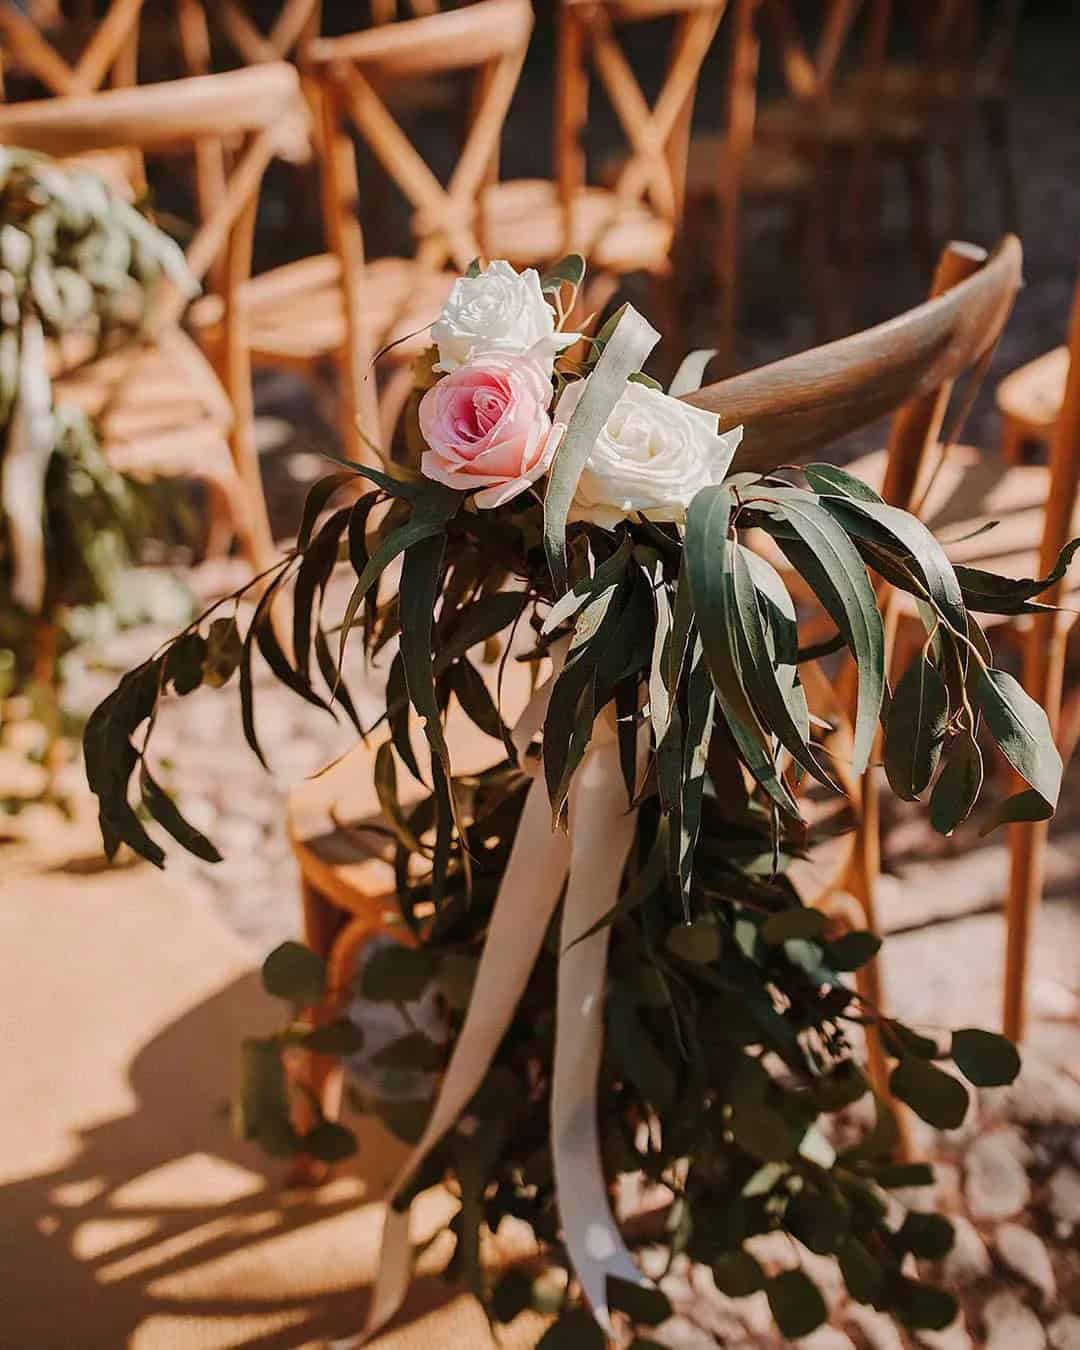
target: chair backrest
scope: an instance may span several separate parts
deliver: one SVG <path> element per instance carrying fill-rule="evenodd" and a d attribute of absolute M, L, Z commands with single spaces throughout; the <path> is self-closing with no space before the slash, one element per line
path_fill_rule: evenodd
<path fill-rule="evenodd" d="M 858 13 L 864 6 L 865 0 L 834 0 L 828 5 L 813 54 L 809 50 L 792 10 L 790 0 L 763 0 L 763 8 L 774 34 L 781 67 L 788 90 L 793 97 L 810 100 L 822 96 L 829 88 Z"/>
<path fill-rule="evenodd" d="M 92 29 L 90 38 L 79 57 L 72 64 L 59 53 L 31 14 L 12 0 L 0 0 L 0 75 L 5 61 L 12 60 L 33 75 L 53 94 L 67 96 L 90 93 L 102 87 L 108 78 L 118 87 L 137 83 L 137 60 L 140 17 L 144 0 L 112 0 L 105 14 Z"/>
<path fill-rule="evenodd" d="M 1021 246 L 1011 234 L 1001 241 L 990 256 L 972 245 L 952 245 L 946 252 L 952 277 L 971 268 L 971 274 L 927 301 L 889 321 L 843 339 L 733 377 L 686 396 L 688 403 L 719 413 L 721 431 L 743 424 L 743 437 L 733 468 L 766 473 L 782 464 L 822 453 L 833 441 L 896 411 L 891 440 L 892 458 L 904 466 L 904 477 L 890 485 L 891 499 L 901 506 L 914 489 L 928 444 L 936 437 L 947 396 L 957 378 L 976 367 L 997 342 L 1021 283 Z"/>
<path fill-rule="evenodd" d="M 290 59 L 302 41 L 311 39 L 319 33 L 322 5 L 321 0 L 282 0 L 268 29 L 261 27 L 251 12 L 252 7 L 237 0 L 177 0 L 177 12 L 181 41 L 190 74 L 201 74 L 210 72 L 209 23 L 222 34 L 243 64 L 254 65 Z"/>
<path fill-rule="evenodd" d="M 616 197 L 629 204 L 646 200 L 660 216 L 676 225 L 682 213 L 690 120 L 700 72 L 727 5 L 727 0 L 574 0 L 560 0 L 556 98 L 556 170 L 562 199 L 568 204 L 588 179 L 582 138 L 588 119 L 590 73 L 594 71 L 610 102 L 631 151 L 614 186 Z M 668 17 L 675 21 L 666 75 L 657 97 L 650 103 L 642 89 L 617 35 L 621 25 Z"/>
<path fill-rule="evenodd" d="M 235 274 L 250 268 L 250 241 L 236 243 L 237 227 L 248 237 L 254 224 L 254 209 L 264 169 L 274 154 L 277 129 L 300 94 L 296 69 L 282 62 L 216 75 L 189 78 L 147 86 L 0 106 L 0 145 L 16 145 L 60 158 L 131 147 L 148 153 L 186 150 L 209 137 L 242 136 L 246 141 L 215 213 L 202 222 L 186 251 L 189 270 L 198 281 L 223 251 L 237 247 Z M 155 321 L 163 325 L 178 319 L 187 298 L 176 290 L 162 296 Z M 234 274 L 232 285 L 243 278 Z"/>
<path fill-rule="evenodd" d="M 316 78 L 326 102 L 332 128 L 350 120 L 385 171 L 411 204 L 418 259 L 435 269 L 450 261 L 462 271 L 480 252 L 476 224 L 478 195 L 490 178 L 507 112 L 518 82 L 533 24 L 530 0 L 480 0 L 462 8 L 406 20 L 339 37 L 312 40 L 304 50 L 304 71 Z M 471 121 L 461 152 L 445 187 L 390 111 L 380 91 L 404 82 L 457 71 L 474 72 L 476 88 Z"/>

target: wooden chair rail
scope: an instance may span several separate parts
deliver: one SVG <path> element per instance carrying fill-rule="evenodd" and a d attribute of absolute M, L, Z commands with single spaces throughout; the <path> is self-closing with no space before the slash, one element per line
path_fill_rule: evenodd
<path fill-rule="evenodd" d="M 61 158 L 93 151 L 139 146 L 148 151 L 188 145 L 197 139 L 260 131 L 275 126 L 298 97 L 299 83 L 295 69 L 285 62 L 276 62 L 218 75 L 198 76 L 156 85 L 111 90 L 100 93 L 25 102 L 0 106 L 0 144 L 17 145 Z"/>
<path fill-rule="evenodd" d="M 481 66 L 489 61 L 524 50 L 534 25 L 531 5 L 525 0 L 481 0 L 462 9 L 431 14 L 333 38 L 316 38 L 306 45 L 303 55 L 304 68 L 315 73 L 344 63 L 363 70 L 366 77 L 380 79 L 407 78 Z"/>
<path fill-rule="evenodd" d="M 735 461 L 736 470 L 767 471 L 782 463 L 805 456 L 956 378 L 995 343 L 1021 283 L 1021 247 L 1015 236 L 1006 236 L 976 274 L 934 299 L 874 328 L 731 378 L 687 396 L 688 403 L 719 413 L 721 430 L 743 424 L 744 437 Z M 963 252 L 974 246 L 953 245 Z"/>
<path fill-rule="evenodd" d="M 59 54 L 31 18 L 10 0 L 0 0 L 0 37 L 26 69 L 57 95 L 74 95 L 90 93 L 102 85 L 111 69 L 116 68 L 119 83 L 134 83 L 134 70 L 139 21 L 144 0 L 113 0 L 79 59 L 72 66 Z"/>

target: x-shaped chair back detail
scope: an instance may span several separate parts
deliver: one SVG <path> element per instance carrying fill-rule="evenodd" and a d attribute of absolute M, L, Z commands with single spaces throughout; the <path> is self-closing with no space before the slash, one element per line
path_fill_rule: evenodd
<path fill-rule="evenodd" d="M 113 84 L 120 86 L 135 84 L 139 25 L 144 0 L 113 0 L 79 58 L 71 65 L 55 48 L 32 18 L 12 0 L 0 0 L 0 69 L 6 52 L 10 53 L 53 94 L 69 96 L 90 93 L 100 88 L 111 74 Z"/>
<path fill-rule="evenodd" d="M 660 217 L 674 224 L 682 213 L 685 178 L 686 136 L 701 68 L 726 8 L 726 0 L 624 0 L 620 3 L 596 3 L 592 0 L 563 0 L 560 16 L 561 32 L 557 121 L 560 147 L 558 169 L 561 194 L 567 203 L 587 182 L 580 137 L 586 122 L 589 67 L 594 71 L 610 102 L 631 151 L 613 188 L 617 199 L 630 206 L 646 200 Z M 655 100 L 649 104 L 616 33 L 618 25 L 670 16 L 676 20 L 666 77 Z"/>
<path fill-rule="evenodd" d="M 790 0 L 763 0 L 765 14 L 773 30 L 786 85 L 792 97 L 810 100 L 823 95 L 830 85 L 858 13 L 864 6 L 864 0 L 834 0 L 828 5 L 814 53 L 810 53 L 792 11 Z"/>
<path fill-rule="evenodd" d="M 477 201 L 496 161 L 502 130 L 519 78 L 533 24 L 529 0 L 481 0 L 462 9 L 406 20 L 342 37 L 312 41 L 305 50 L 305 69 L 320 78 L 337 124 L 347 117 L 412 207 L 417 261 L 435 270 L 450 262 L 463 271 L 482 251 L 477 223 Z M 445 187 L 388 108 L 380 91 L 400 83 L 455 71 L 475 70 L 476 93 L 470 127 L 457 162 Z"/>
<path fill-rule="evenodd" d="M 274 153 L 278 123 L 294 104 L 300 90 L 295 70 L 284 62 L 224 74 L 190 78 L 137 88 L 0 106 L 0 144 L 17 145 L 61 158 L 131 147 L 150 153 L 166 153 L 189 148 L 209 136 L 243 135 L 248 141 L 228 179 L 222 201 L 210 217 L 202 221 L 185 254 L 194 280 L 200 280 L 229 242 L 239 222 L 252 207 L 266 166 Z M 186 299 L 179 291 L 161 299 L 153 329 L 180 319 Z"/>

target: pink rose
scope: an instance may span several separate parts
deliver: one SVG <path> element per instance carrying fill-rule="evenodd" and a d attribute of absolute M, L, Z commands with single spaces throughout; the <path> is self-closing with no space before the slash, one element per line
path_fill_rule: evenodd
<path fill-rule="evenodd" d="M 562 431 L 553 432 L 548 410 L 553 390 L 542 369 L 533 361 L 523 356 L 488 354 L 451 372 L 425 393 L 419 408 L 420 431 L 429 449 L 422 455 L 421 468 L 424 475 L 460 490 L 483 488 L 473 499 L 479 508 L 497 507 L 512 499 L 548 470 Z"/>

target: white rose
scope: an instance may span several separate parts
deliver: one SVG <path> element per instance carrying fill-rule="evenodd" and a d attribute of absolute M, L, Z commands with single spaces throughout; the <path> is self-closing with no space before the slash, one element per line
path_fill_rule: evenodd
<path fill-rule="evenodd" d="M 599 435 L 579 479 L 568 519 L 588 521 L 609 529 L 625 518 L 639 514 L 657 522 L 683 522 L 692 498 L 705 486 L 719 483 L 725 477 L 743 432 L 741 426 L 721 434 L 718 430 L 719 415 L 697 408 L 637 381 L 629 381 Z M 555 410 L 555 423 L 567 424 L 588 381 L 579 381 L 567 387 Z"/>
<path fill-rule="evenodd" d="M 432 325 L 432 337 L 440 352 L 436 369 L 450 373 L 474 358 L 493 353 L 518 356 L 526 355 L 542 366 L 549 378 L 556 354 L 577 340 L 578 334 L 555 332 L 555 312 L 545 299 L 536 270 L 530 268 L 519 274 L 505 260 L 495 260 L 476 276 L 456 279 L 439 319 Z"/>

